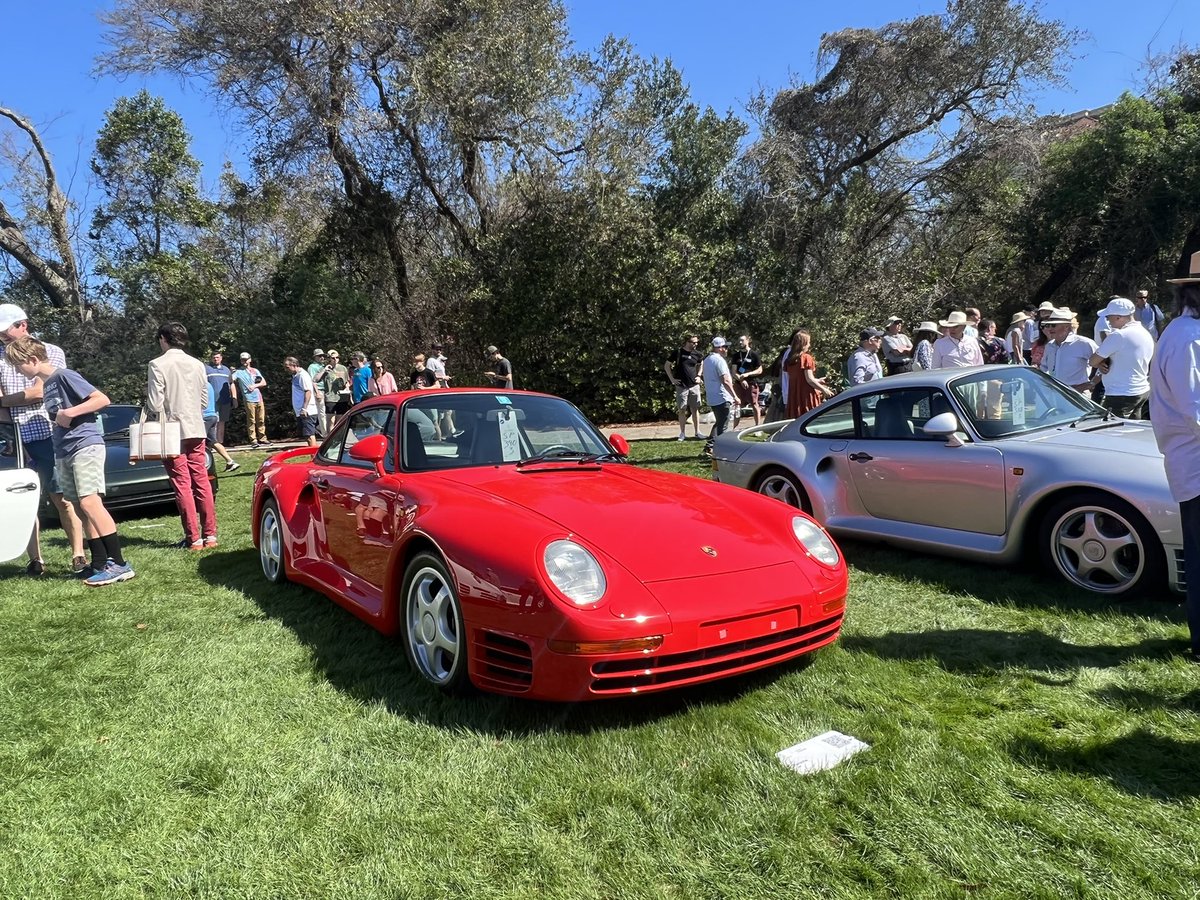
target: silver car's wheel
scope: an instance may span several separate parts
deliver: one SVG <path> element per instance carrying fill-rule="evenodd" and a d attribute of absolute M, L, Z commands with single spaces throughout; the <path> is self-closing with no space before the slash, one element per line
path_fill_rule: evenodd
<path fill-rule="evenodd" d="M 440 558 L 430 553 L 419 553 L 407 567 L 404 584 L 404 641 L 410 662 L 421 677 L 443 690 L 453 691 L 465 685 L 467 675 L 466 638 L 460 602 L 452 580 Z"/>
<path fill-rule="evenodd" d="M 268 499 L 263 505 L 260 515 L 258 532 L 261 569 L 269 582 L 279 584 L 287 580 L 284 562 L 285 553 L 282 532 L 277 505 L 273 499 Z"/>
<path fill-rule="evenodd" d="M 1160 583 L 1165 573 L 1161 543 L 1139 513 L 1127 503 L 1097 492 L 1089 492 L 1060 501 L 1050 508 L 1042 528 L 1041 545 L 1044 559 L 1069 582 L 1088 590 L 1106 595 L 1122 595 L 1145 590 Z"/>
<path fill-rule="evenodd" d="M 768 470 L 758 477 L 755 482 L 754 490 L 764 496 L 779 500 L 803 511 L 809 511 L 806 495 L 794 477 L 783 469 L 774 468 Z"/>

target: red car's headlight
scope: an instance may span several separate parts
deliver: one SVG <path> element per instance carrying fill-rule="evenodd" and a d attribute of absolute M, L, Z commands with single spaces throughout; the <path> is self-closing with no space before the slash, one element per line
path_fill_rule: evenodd
<path fill-rule="evenodd" d="M 794 516 L 792 520 L 792 526 L 795 537 L 814 559 L 823 564 L 830 567 L 836 566 L 840 559 L 840 555 L 835 545 L 824 530 L 806 518 L 799 516 Z"/>
<path fill-rule="evenodd" d="M 543 567 L 548 578 L 563 595 L 577 605 L 584 606 L 595 604 L 601 600 L 606 590 L 606 579 L 600 564 L 588 550 L 573 541 L 562 539 L 549 543 L 543 553 Z"/>

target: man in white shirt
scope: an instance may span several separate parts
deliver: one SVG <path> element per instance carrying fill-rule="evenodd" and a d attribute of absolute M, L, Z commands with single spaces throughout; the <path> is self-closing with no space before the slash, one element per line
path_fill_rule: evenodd
<path fill-rule="evenodd" d="M 984 364 L 981 347 L 977 338 L 972 338 L 967 335 L 968 325 L 968 315 L 961 311 L 952 311 L 947 320 L 938 321 L 939 327 L 946 329 L 946 333 L 933 344 L 933 369 L 946 368 L 980 366 Z"/>
<path fill-rule="evenodd" d="M 1172 497 L 1178 503 L 1183 534 L 1187 617 L 1190 635 L 1190 661 L 1200 663 L 1200 378 L 1196 377 L 1200 369 L 1200 252 L 1191 256 L 1189 276 L 1169 281 L 1177 286 L 1177 315 L 1162 331 L 1150 369 L 1150 416 L 1159 448 L 1163 454 L 1166 474 Z"/>
<path fill-rule="evenodd" d="M 965 310 L 967 324 L 964 333 L 967 338 L 978 340 L 980 335 L 979 331 L 979 327 L 982 317 L 979 309 L 970 307 Z"/>
<path fill-rule="evenodd" d="M 1115 296 L 1101 312 L 1110 327 L 1107 336 L 1092 355 L 1088 363 L 1099 370 L 1105 390 L 1103 406 L 1121 418 L 1146 419 L 1146 406 L 1149 395 L 1149 367 L 1156 343 L 1147 330 L 1134 317 L 1136 308 L 1133 301 Z"/>
<path fill-rule="evenodd" d="M 285 369 L 292 375 L 291 388 L 292 407 L 297 420 L 301 436 L 311 448 L 317 446 L 318 410 L 312 377 L 299 363 L 296 357 L 290 356 L 284 360 Z"/>
<path fill-rule="evenodd" d="M 729 367 L 726 358 L 728 347 L 724 336 L 715 336 L 712 342 L 712 350 L 702 363 L 702 378 L 707 402 L 714 414 L 715 421 L 705 446 L 705 453 L 711 455 L 715 438 L 725 432 L 729 423 L 732 406 L 736 399 Z"/>
<path fill-rule="evenodd" d="M 1047 347 L 1041 368 L 1061 383 L 1068 386 L 1089 397 L 1093 384 L 1089 376 L 1089 363 L 1091 356 L 1097 349 L 1096 344 L 1090 339 L 1077 334 L 1074 330 L 1075 317 L 1071 309 L 1057 308 L 1043 323 L 1051 342 Z"/>

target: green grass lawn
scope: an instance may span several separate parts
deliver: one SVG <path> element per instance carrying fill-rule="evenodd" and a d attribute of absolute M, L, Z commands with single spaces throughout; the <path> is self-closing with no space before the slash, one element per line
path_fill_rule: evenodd
<path fill-rule="evenodd" d="M 31 581 L 12 563 L 0 569 L 0 897 L 448 898 L 1193 897 L 1200 884 L 1200 669 L 1179 660 L 1185 629 L 1174 603 L 1106 604 L 1037 572 L 1002 571 L 857 544 L 843 545 L 852 566 L 850 607 L 842 640 L 810 662 L 689 692 L 565 707 L 487 696 L 445 700 L 408 673 L 401 648 L 308 589 L 268 586 L 259 572 L 247 515 L 253 465 L 220 481 L 221 548 L 199 555 L 164 549 L 180 535 L 175 517 L 127 519 L 121 526 L 137 579 L 98 591 L 64 579 Z M 831 728 L 855 735 L 873 747 L 830 772 L 799 777 L 776 762 L 776 751 Z M 642 462 L 702 475 L 698 444 L 636 443 Z M 55 531 L 46 555 L 61 570 L 68 552 Z"/>

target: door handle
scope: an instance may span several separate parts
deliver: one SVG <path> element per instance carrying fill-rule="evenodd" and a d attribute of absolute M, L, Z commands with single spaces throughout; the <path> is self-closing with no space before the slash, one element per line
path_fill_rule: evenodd
<path fill-rule="evenodd" d="M 322 491 L 326 490 L 330 487 L 330 483 L 324 478 L 320 478 L 314 481 L 317 488 Z"/>
<path fill-rule="evenodd" d="M 852 461 L 869 461 L 874 458 L 869 453 L 863 452 L 857 452 L 849 455 L 849 459 Z"/>
<path fill-rule="evenodd" d="M 9 486 L 6 490 L 7 492 L 16 493 L 24 493 L 35 490 L 39 487 L 36 483 L 29 483 L 21 485 L 15 485 Z"/>

